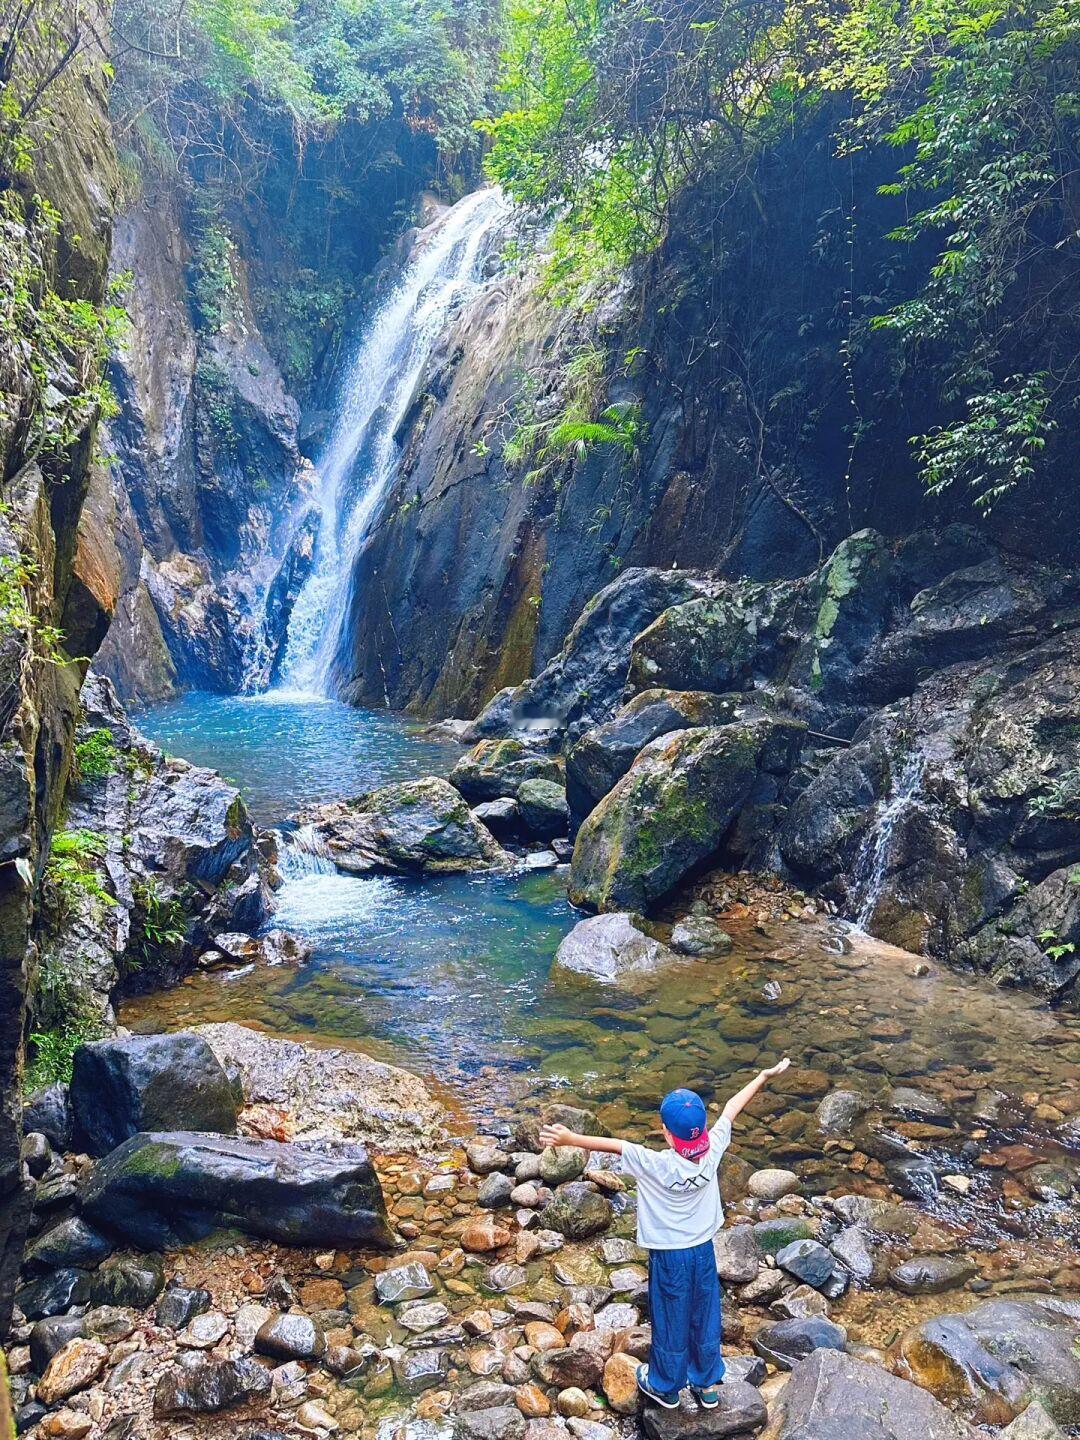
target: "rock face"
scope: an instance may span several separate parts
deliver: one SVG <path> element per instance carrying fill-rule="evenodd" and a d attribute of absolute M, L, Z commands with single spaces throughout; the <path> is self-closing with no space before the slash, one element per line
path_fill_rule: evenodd
<path fill-rule="evenodd" d="M 968 1426 L 925 1391 L 891 1375 L 886 1371 L 835 1350 L 819 1350 L 796 1366 L 780 1397 L 761 1440 L 893 1440 L 975 1440 Z"/>
<path fill-rule="evenodd" d="M 596 808 L 578 831 L 568 883 L 572 902 L 603 910 L 627 909 L 642 910 L 669 894 L 694 866 L 717 853 L 743 810 L 776 788 L 771 776 L 787 773 L 802 738 L 797 724 L 763 718 L 721 727 L 698 727 L 658 738 L 646 746 L 624 777 Z"/>
<path fill-rule="evenodd" d="M 430 778 L 391 785 L 349 801 L 326 804 L 304 817 L 316 827 L 337 867 L 347 873 L 360 874 L 381 871 L 404 873 L 445 873 L 487 868 L 509 863 L 509 859 L 483 825 L 475 817 L 457 789 L 444 780 Z"/>
<path fill-rule="evenodd" d="M 214 1228 L 236 1227 L 250 1234 L 295 1245 L 389 1244 L 389 1234 L 381 1188 L 363 1147 L 342 1147 L 323 1153 L 273 1141 L 230 1139 L 201 1133 L 139 1133 L 94 1165 L 83 1187 L 84 1212 L 104 1229 L 148 1250 L 201 1237 Z"/>
<path fill-rule="evenodd" d="M 1034 1397 L 1060 1426 L 1070 1427 L 1080 1423 L 1080 1301 L 1043 1296 L 1017 1297 L 985 1302 L 962 1314 L 942 1315 L 908 1331 L 899 1343 L 895 1364 L 901 1372 L 980 1423 L 1003 1425 L 1019 1415 Z"/>
<path fill-rule="evenodd" d="M 607 983 L 616 983 L 628 977 L 649 973 L 664 966 L 678 962 L 678 955 L 641 929 L 630 913 L 615 913 L 589 917 L 579 922 L 562 940 L 555 955 L 554 966 Z"/>
<path fill-rule="evenodd" d="M 99 331 L 92 322 L 51 355 L 33 346 L 9 283 L 4 293 L 9 335 L 0 349 L 0 470 L 4 478 L 4 509 L 0 521 L 0 564 L 27 614 L 13 600 L 0 640 L 0 999 L 0 1339 L 6 1336 L 30 1199 L 21 1168 L 18 1075 L 26 1024 L 27 951 L 35 919 L 37 891 L 71 758 L 85 658 L 96 650 L 116 605 L 118 581 L 115 552 L 100 528 L 80 542 L 80 522 L 90 487 L 104 488 L 105 476 L 95 462 L 98 408 L 75 397 L 97 382 Z M 39 314 L 44 286 L 64 300 L 97 308 L 104 303 L 118 179 L 108 111 L 110 78 L 108 26 L 103 7 L 91 2 L 82 18 L 102 38 L 99 44 L 78 47 L 62 82 L 48 87 L 40 117 L 22 175 L 6 174 L 4 235 L 0 240 L 0 274 L 41 277 L 28 281 Z M 11 52 L 15 64 L 4 88 L 16 108 L 28 100 L 27 75 L 45 76 L 61 58 L 62 26 L 47 26 L 40 34 L 34 26 Z M 50 665 L 42 627 L 58 627 L 71 661 Z"/>
<path fill-rule="evenodd" d="M 254 830 L 238 790 L 213 772 L 164 755 L 138 732 L 124 714 L 108 681 L 91 674 L 81 693 L 82 718 L 77 737 L 81 752 L 97 756 L 97 764 L 68 787 L 64 835 L 90 838 L 90 848 L 77 863 L 95 873 L 104 897 L 56 881 L 46 885 L 46 920 L 39 969 L 65 975 L 66 1011 L 80 1011 L 106 1026 L 112 1021 L 112 999 L 122 976 L 128 988 L 167 983 L 187 971 L 217 933 L 257 929 L 268 907 Z M 35 1027 L 44 1030 L 65 1022 L 67 1013 L 49 1013 L 47 1000 L 35 1006 Z"/>
<path fill-rule="evenodd" d="M 114 456 L 111 529 L 118 537 L 123 582 L 116 621 L 98 662 L 126 702 L 160 699 L 180 685 L 236 691 L 248 673 L 269 677 L 299 569 L 310 558 L 311 528 L 290 529 L 295 502 L 311 485 L 311 469 L 297 447 L 299 411 L 265 342 L 252 306 L 243 252 L 233 246 L 227 259 L 230 276 L 219 324 L 211 326 L 194 313 L 188 290 L 198 244 L 178 189 L 159 178 L 118 221 L 112 266 L 134 276 L 126 302 L 132 326 L 111 367 L 121 412 L 108 426 Z M 271 636 L 263 634 L 264 607 L 276 584 L 278 596 Z"/>
<path fill-rule="evenodd" d="M 588 731 L 569 748 L 566 759 L 567 790 L 572 812 L 578 821 L 584 818 L 624 775 L 644 746 L 655 738 L 678 730 L 727 723 L 736 718 L 746 703 L 745 697 L 716 695 L 708 692 L 647 689 L 634 696 L 613 718 Z"/>
<path fill-rule="evenodd" d="M 160 1130 L 169 1124 L 226 1135 L 235 1133 L 237 1101 L 228 1077 L 206 1041 L 197 1035 L 183 1032 L 165 1035 L 135 1036 L 105 1040 L 85 1045 L 76 1052 L 71 1087 L 76 1146 L 93 1155 L 103 1156 L 139 1131 Z"/>

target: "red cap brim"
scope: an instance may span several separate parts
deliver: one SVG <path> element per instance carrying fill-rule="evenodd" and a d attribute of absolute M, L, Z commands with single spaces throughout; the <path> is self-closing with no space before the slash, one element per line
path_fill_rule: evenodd
<path fill-rule="evenodd" d="M 675 1136 L 671 1136 L 671 1143 L 677 1152 L 685 1158 L 698 1159 L 709 1151 L 710 1139 L 708 1132 L 706 1132 L 696 1138 L 685 1140 Z"/>

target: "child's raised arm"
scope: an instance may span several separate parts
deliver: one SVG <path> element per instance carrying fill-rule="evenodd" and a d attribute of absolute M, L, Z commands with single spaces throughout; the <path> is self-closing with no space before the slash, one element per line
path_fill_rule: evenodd
<path fill-rule="evenodd" d="M 622 1154 L 625 1142 L 621 1139 L 579 1134 L 560 1124 L 544 1125 L 539 1132 L 540 1143 L 545 1146 L 570 1146 L 592 1151 L 617 1154 Z"/>
<path fill-rule="evenodd" d="M 767 1083 L 769 1079 L 786 1071 L 790 1065 L 790 1059 L 786 1057 L 774 1066 L 761 1071 L 755 1078 L 728 1101 L 722 1112 L 723 1118 L 733 1123 L 749 1103 Z"/>

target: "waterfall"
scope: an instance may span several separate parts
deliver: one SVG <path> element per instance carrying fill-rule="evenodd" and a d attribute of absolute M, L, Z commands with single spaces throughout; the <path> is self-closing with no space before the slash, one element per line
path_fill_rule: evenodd
<path fill-rule="evenodd" d="M 884 885 L 892 838 L 900 817 L 912 802 L 920 788 L 927 757 L 917 748 L 913 748 L 904 761 L 888 799 L 881 808 L 862 843 L 853 868 L 856 893 L 861 891 L 862 897 L 855 922 L 860 929 L 866 929 L 872 919 Z"/>
<path fill-rule="evenodd" d="M 352 567 L 396 473 L 398 450 L 395 434 L 408 409 L 434 345 L 463 298 L 478 284 L 486 239 L 507 213 L 507 205 L 498 189 L 484 189 L 467 196 L 432 227 L 424 245 L 372 319 L 345 377 L 331 434 L 318 466 L 317 499 L 321 520 L 311 571 L 293 606 L 279 678 L 280 688 L 324 697 L 331 693 L 331 672 L 339 647 Z"/>

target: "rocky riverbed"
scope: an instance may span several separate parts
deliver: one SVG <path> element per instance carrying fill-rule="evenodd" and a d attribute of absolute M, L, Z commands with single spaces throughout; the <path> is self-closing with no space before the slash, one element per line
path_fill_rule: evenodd
<path fill-rule="evenodd" d="M 1047 1440 L 1080 1428 L 1080 1272 L 1061 1210 L 1054 1235 L 994 1238 L 922 1195 L 908 1199 L 915 1167 L 866 1167 L 850 1186 L 825 1194 L 797 1167 L 751 1171 L 735 1150 L 722 1175 L 730 1215 L 714 1249 L 725 1292 L 726 1383 L 719 1412 L 642 1410 L 633 1375 L 649 1344 L 646 1256 L 635 1247 L 633 1187 L 577 1149 L 539 1150 L 536 1115 L 521 1115 L 411 1156 L 380 1149 L 371 1166 L 350 1121 L 347 1144 L 329 1120 L 310 1122 L 311 1088 L 274 1090 L 276 1139 L 232 1139 L 212 1132 L 148 1138 L 174 1147 L 169 1164 L 131 1164 L 131 1139 L 102 1158 L 62 1151 L 70 1131 L 98 1151 L 133 1124 L 157 1125 L 155 1078 L 169 1065 L 173 1122 L 267 1135 L 267 1077 L 321 1072 L 341 1090 L 340 1058 L 224 1028 L 209 1033 L 218 1055 L 241 1054 L 241 1078 L 227 1072 L 199 1036 L 173 1036 L 157 1058 L 136 1038 L 92 1045 L 68 1096 L 56 1089 L 30 1103 L 25 1158 L 38 1178 L 34 1226 L 8 1359 L 20 1428 L 57 1440 L 141 1436 L 459 1436 L 469 1440 L 613 1440 L 643 1427 L 650 1440 L 732 1435 L 831 1440 L 969 1440 L 991 1434 Z M 148 1251 L 125 1246 L 123 1192 L 176 1225 L 195 1222 L 190 1196 L 206 1203 L 208 1173 L 220 1190 L 246 1145 L 259 1153 L 262 1202 L 250 1216 L 223 1210 L 207 1237 Z M 821 1128 L 844 1140 L 867 1118 L 850 1091 L 834 1088 L 819 1103 Z M 356 1182 L 387 1226 L 378 1246 L 327 1242 L 357 1215 Z M 909 1131 L 952 1124 L 942 1107 L 911 1091 L 891 1097 Z M 280 1212 L 295 1226 L 329 1224 L 325 1242 L 286 1246 L 259 1236 Z M 357 1168 L 353 1191 L 310 1192 L 311 1172 L 348 1162 Z M 91 1082 L 112 1104 L 109 1136 L 86 1132 L 86 1087 Z M 1023 1176 L 1019 1146 L 986 1136 L 980 1158 Z M 304 1132 L 304 1197 L 290 1188 L 291 1136 Z M 195 1150 L 216 1157 L 196 1189 L 183 1190 Z M 600 1124 L 589 1112 L 549 1104 L 546 1115 L 591 1128 Z M 1027 1191 L 1064 1186 L 1063 1167 Z"/>

